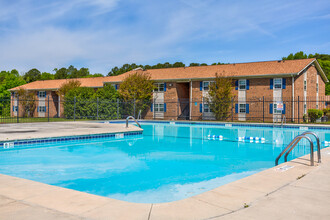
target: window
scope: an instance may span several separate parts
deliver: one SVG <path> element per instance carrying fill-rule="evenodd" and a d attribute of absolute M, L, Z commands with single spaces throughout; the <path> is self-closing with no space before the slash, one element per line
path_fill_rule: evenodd
<path fill-rule="evenodd" d="M 110 84 L 116 89 L 114 90 L 118 90 L 118 84 Z"/>
<path fill-rule="evenodd" d="M 203 89 L 204 91 L 208 91 L 211 84 L 216 83 L 213 81 L 203 81 Z"/>
<path fill-rule="evenodd" d="M 239 104 L 239 113 L 246 113 L 246 104 Z"/>
<path fill-rule="evenodd" d="M 164 83 L 155 83 L 154 85 L 155 87 L 154 92 L 164 92 Z"/>
<path fill-rule="evenodd" d="M 277 105 L 275 102 L 273 105 L 274 110 L 273 108 L 274 115 L 275 114 L 282 114 L 282 110 L 277 110 Z"/>
<path fill-rule="evenodd" d="M 307 106 L 308 105 L 304 104 L 304 114 L 307 114 Z"/>
<path fill-rule="evenodd" d="M 307 81 L 305 79 L 304 84 L 304 91 L 307 91 Z"/>
<path fill-rule="evenodd" d="M 13 106 L 13 112 L 17 112 L 18 110 L 18 106 Z"/>
<path fill-rule="evenodd" d="M 203 105 L 204 107 L 204 113 L 208 113 L 212 112 L 210 107 L 209 104 L 205 104 Z"/>
<path fill-rule="evenodd" d="M 316 109 L 319 109 L 319 105 L 317 103 L 316 105 Z"/>
<path fill-rule="evenodd" d="M 46 96 L 46 92 L 44 91 L 39 91 L 39 98 L 45 98 Z"/>
<path fill-rule="evenodd" d="M 239 90 L 246 90 L 246 80 L 245 79 L 243 80 L 239 80 L 238 82 Z"/>
<path fill-rule="evenodd" d="M 275 78 L 274 81 L 274 88 L 277 89 L 282 89 L 282 78 Z"/>
<path fill-rule="evenodd" d="M 39 112 L 46 112 L 46 106 L 39 106 L 38 109 L 39 107 Z"/>
<path fill-rule="evenodd" d="M 164 104 L 154 104 L 155 113 L 156 112 L 164 112 Z"/>
<path fill-rule="evenodd" d="M 318 94 L 319 90 L 319 84 L 317 82 L 316 87 L 316 91 Z"/>

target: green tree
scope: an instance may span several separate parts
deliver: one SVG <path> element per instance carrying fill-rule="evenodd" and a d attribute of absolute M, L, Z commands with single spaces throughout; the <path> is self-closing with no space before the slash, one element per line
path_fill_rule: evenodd
<path fill-rule="evenodd" d="M 69 91 L 74 90 L 77 88 L 79 88 L 81 85 L 80 81 L 73 79 L 72 80 L 68 80 L 66 83 L 62 84 L 60 88 L 59 88 L 57 93 L 58 93 L 59 96 L 64 97 L 65 97 L 65 96 Z"/>
<path fill-rule="evenodd" d="M 227 77 L 224 77 L 224 73 L 219 75 L 216 72 L 216 77 L 215 82 L 210 84 L 209 89 L 209 96 L 205 97 L 210 107 L 211 111 L 215 114 L 216 120 L 225 120 L 229 117 L 230 113 L 231 100 L 233 96 L 232 91 L 232 79 Z"/>
<path fill-rule="evenodd" d="M 184 63 L 180 62 L 175 62 L 173 65 L 173 67 L 185 67 L 186 65 Z"/>
<path fill-rule="evenodd" d="M 135 115 L 130 112 L 129 113 L 129 109 L 134 109 L 136 110 L 135 114 L 140 110 L 145 114 L 148 107 L 150 107 L 150 101 L 152 97 L 152 93 L 154 88 L 154 84 L 150 77 L 151 76 L 147 73 L 136 72 L 136 73 L 131 74 L 123 80 L 122 84 L 120 84 L 119 92 L 120 96 L 126 104 L 126 110 L 127 114 Z"/>
<path fill-rule="evenodd" d="M 196 66 L 200 66 L 200 64 L 198 63 L 190 63 L 189 67 L 190 66 L 191 67 Z"/>
<path fill-rule="evenodd" d="M 68 71 L 67 69 L 63 67 L 63 68 L 58 69 L 56 68 L 54 69 L 55 73 L 54 77 L 56 78 L 54 79 L 64 79 L 68 78 Z"/>
<path fill-rule="evenodd" d="M 32 91 L 28 91 L 22 88 L 18 90 L 19 100 L 19 105 L 20 105 L 19 109 L 21 109 L 23 114 L 23 117 L 33 117 L 36 107 L 36 97 L 34 92 Z"/>
<path fill-rule="evenodd" d="M 25 73 L 23 77 L 26 82 L 28 83 L 33 82 L 39 80 L 40 80 L 41 76 L 41 72 L 38 69 L 34 68 Z"/>
<path fill-rule="evenodd" d="M 55 79 L 55 76 L 52 74 L 47 72 L 43 72 L 41 75 L 40 80 L 51 80 Z"/>
<path fill-rule="evenodd" d="M 2 100 L 0 103 L 0 115 L 3 116 L 9 116 L 10 114 L 10 101 L 11 93 L 9 89 L 22 85 L 26 84 L 26 83 L 23 78 L 24 77 L 19 76 L 18 71 L 16 70 L 12 70 L 11 72 L 3 71 L 0 72 L 0 100 Z"/>

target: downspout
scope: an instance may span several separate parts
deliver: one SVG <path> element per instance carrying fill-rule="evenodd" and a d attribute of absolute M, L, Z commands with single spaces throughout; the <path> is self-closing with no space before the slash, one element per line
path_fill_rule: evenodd
<path fill-rule="evenodd" d="M 294 94 L 295 96 L 294 91 L 294 77 L 292 74 L 292 116 L 293 114 L 292 122 L 294 122 L 295 115 L 294 108 L 295 110 L 294 106 L 295 107 L 294 103 L 295 99 Z"/>
<path fill-rule="evenodd" d="M 192 118 L 192 81 L 190 78 L 190 106 L 189 117 L 191 121 Z"/>

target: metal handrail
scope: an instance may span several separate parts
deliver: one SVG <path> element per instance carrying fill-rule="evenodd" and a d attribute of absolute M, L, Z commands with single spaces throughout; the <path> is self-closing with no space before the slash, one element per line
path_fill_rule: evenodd
<path fill-rule="evenodd" d="M 296 146 L 299 141 L 303 138 L 307 139 L 310 143 L 311 151 L 310 156 L 311 166 L 314 166 L 314 146 L 312 141 L 311 138 L 310 138 L 305 134 L 303 135 L 299 135 L 294 138 L 289 144 L 280 154 L 276 159 L 275 162 L 276 167 L 278 165 L 279 160 L 288 149 L 290 149 L 290 151 Z M 289 147 L 293 146 L 292 147 L 292 148 Z"/>
<path fill-rule="evenodd" d="M 314 136 L 316 138 L 317 142 L 317 151 L 318 159 L 318 163 L 321 163 L 321 156 L 320 141 L 318 135 L 316 133 L 309 131 L 307 131 L 303 133 L 300 135 L 305 135 L 310 134 Z M 292 146 L 286 154 L 285 157 L 285 162 L 287 162 L 287 159 L 288 155 L 293 149 L 297 143 L 293 146 Z"/>
<path fill-rule="evenodd" d="M 281 127 L 283 127 L 284 122 L 283 124 L 284 120 L 286 125 L 286 116 L 284 115 L 281 122 Z"/>
<path fill-rule="evenodd" d="M 141 127 L 141 126 L 137 120 L 132 116 L 128 116 L 126 119 L 126 128 L 128 128 L 128 121 L 129 119 L 133 119 L 137 124 L 139 127 L 140 129 Z"/>
<path fill-rule="evenodd" d="M 143 111 L 139 110 L 138 117 L 137 118 L 138 120 L 141 119 L 141 112 Z"/>

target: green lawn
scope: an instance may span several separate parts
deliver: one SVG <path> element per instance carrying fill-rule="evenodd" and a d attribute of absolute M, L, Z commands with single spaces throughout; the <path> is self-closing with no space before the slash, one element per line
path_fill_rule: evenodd
<path fill-rule="evenodd" d="M 43 122 L 48 122 L 48 118 L 46 117 L 44 118 L 19 118 L 19 123 L 26 123 Z M 7 123 L 17 123 L 17 117 L 6 117 L 0 116 L 0 124 Z M 73 121 L 73 119 L 59 118 L 49 118 L 50 123 L 51 122 L 68 121 Z M 76 119 L 76 121 L 78 121 L 87 120 L 89 119 Z"/>

